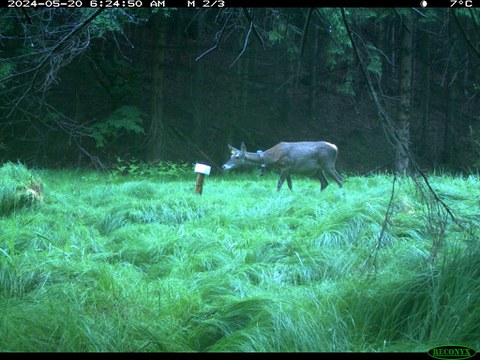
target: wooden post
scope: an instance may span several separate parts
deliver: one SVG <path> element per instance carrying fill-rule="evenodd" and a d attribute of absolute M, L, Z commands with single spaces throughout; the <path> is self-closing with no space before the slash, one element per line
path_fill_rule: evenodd
<path fill-rule="evenodd" d="M 203 187 L 204 179 L 205 175 L 203 174 L 198 173 L 197 175 L 196 182 L 196 186 L 195 191 L 196 193 L 201 195 L 203 191 Z"/>
<path fill-rule="evenodd" d="M 195 193 L 201 195 L 203 191 L 203 187 L 205 175 L 209 175 L 210 173 L 211 167 L 206 165 L 197 163 L 195 167 L 195 173 L 197 173 L 196 184 Z"/>

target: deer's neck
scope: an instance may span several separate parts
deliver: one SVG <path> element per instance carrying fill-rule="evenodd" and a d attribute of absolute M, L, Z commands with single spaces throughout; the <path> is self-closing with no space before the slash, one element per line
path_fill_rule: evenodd
<path fill-rule="evenodd" d="M 260 151 L 256 153 L 250 152 L 245 153 L 245 160 L 246 160 L 248 164 L 255 166 L 256 165 L 264 165 L 265 163 L 263 152 Z"/>

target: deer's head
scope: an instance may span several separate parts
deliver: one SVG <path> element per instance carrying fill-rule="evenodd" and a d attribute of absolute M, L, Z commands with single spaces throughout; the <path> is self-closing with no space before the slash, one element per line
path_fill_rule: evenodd
<path fill-rule="evenodd" d="M 235 168 L 240 167 L 246 164 L 246 154 L 247 152 L 245 144 L 242 141 L 241 146 L 241 150 L 237 149 L 230 145 L 228 145 L 228 147 L 231 153 L 231 157 L 230 158 L 222 167 L 223 170 L 230 170 Z"/>

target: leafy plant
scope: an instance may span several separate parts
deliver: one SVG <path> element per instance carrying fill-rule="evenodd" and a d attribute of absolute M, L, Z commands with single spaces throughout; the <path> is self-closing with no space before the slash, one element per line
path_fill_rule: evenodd
<path fill-rule="evenodd" d="M 112 169 L 112 173 L 116 175 L 142 176 L 149 177 L 153 177 L 157 176 L 173 178 L 181 178 L 192 172 L 192 165 L 187 163 L 178 163 L 167 161 L 163 161 L 155 163 L 149 163 L 143 162 L 137 159 L 124 160 L 117 156 L 117 162 Z"/>
<path fill-rule="evenodd" d="M 144 130 L 142 126 L 142 114 L 138 108 L 133 106 L 122 106 L 116 110 L 104 121 L 99 122 L 92 126 L 91 136 L 93 137 L 96 142 L 97 147 L 104 147 L 108 141 L 118 137 L 123 132 L 132 132 L 138 134 L 143 134 Z"/>

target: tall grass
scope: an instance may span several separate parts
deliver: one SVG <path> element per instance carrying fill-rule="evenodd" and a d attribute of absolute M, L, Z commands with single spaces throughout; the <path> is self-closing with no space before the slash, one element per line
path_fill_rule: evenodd
<path fill-rule="evenodd" d="M 0 167 L 0 216 L 5 216 L 18 209 L 42 201 L 42 184 L 40 178 L 33 172 L 29 170 L 21 163 L 16 164 L 9 162 L 7 162 Z"/>
<path fill-rule="evenodd" d="M 318 183 L 308 179 L 295 179 L 294 190 L 275 191 L 276 177 L 267 175 L 211 176 L 205 180 L 203 195 L 196 195 L 194 174 L 168 180 L 158 176 L 127 176 L 76 171 L 40 171 L 44 186 L 44 201 L 33 207 L 16 208 L 0 220 L 0 351 L 257 351 L 301 352 L 306 351 L 426 351 L 435 345 L 462 344 L 479 349 L 480 271 L 478 233 L 478 177 L 458 178 L 439 176 L 431 178 L 432 185 L 462 221 L 463 229 L 451 221 L 446 228 L 444 244 L 433 264 L 429 256 L 432 246 L 431 226 L 426 221 L 426 210 L 408 179 L 402 180 L 395 196 L 395 212 L 388 225 L 386 238 L 378 252 L 374 269 L 364 265 L 377 245 L 389 199 L 391 180 L 388 176 L 347 177 L 343 190 L 332 185 L 320 193 Z"/>

